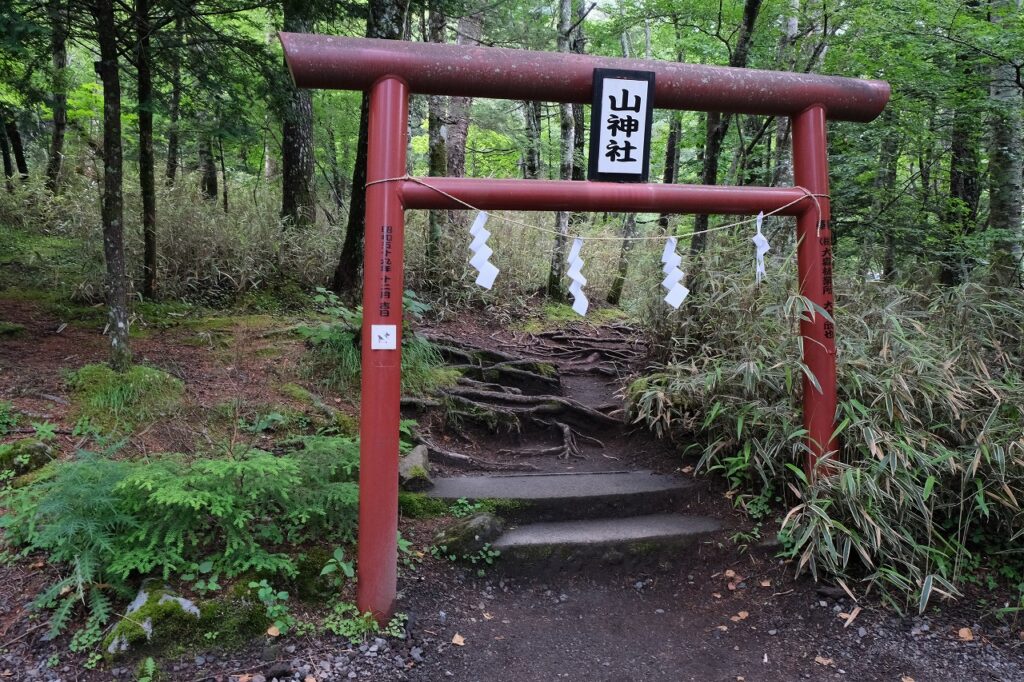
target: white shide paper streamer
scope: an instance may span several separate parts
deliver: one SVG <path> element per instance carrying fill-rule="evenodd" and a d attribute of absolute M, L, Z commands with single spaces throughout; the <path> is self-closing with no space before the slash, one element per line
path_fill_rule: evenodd
<path fill-rule="evenodd" d="M 757 217 L 756 222 L 756 233 L 752 240 L 756 248 L 755 259 L 756 257 L 756 281 L 759 285 L 766 275 L 764 255 L 771 249 L 768 240 L 762 233 L 762 226 L 764 213 L 760 212 Z"/>
<path fill-rule="evenodd" d="M 486 243 L 491 234 L 484 226 L 487 221 L 488 213 L 480 212 L 476 217 L 469 232 L 473 238 L 469 246 L 472 256 L 469 261 L 470 265 L 478 271 L 478 276 L 475 283 L 486 289 L 491 289 L 499 272 L 498 268 L 489 261 L 493 251 Z"/>
<path fill-rule="evenodd" d="M 574 299 L 572 309 L 581 316 L 585 316 L 589 306 L 589 301 L 581 288 L 588 282 L 581 272 L 584 261 L 579 257 L 583 244 L 583 240 L 577 236 L 574 240 L 567 258 L 568 267 L 567 276 L 573 283 L 568 288 Z"/>
<path fill-rule="evenodd" d="M 685 274 L 678 266 L 682 263 L 682 258 L 677 252 L 677 240 L 674 236 L 667 240 L 662 256 L 663 270 L 667 275 L 661 284 L 668 292 L 663 300 L 677 310 L 689 294 L 689 290 L 682 283 Z"/>

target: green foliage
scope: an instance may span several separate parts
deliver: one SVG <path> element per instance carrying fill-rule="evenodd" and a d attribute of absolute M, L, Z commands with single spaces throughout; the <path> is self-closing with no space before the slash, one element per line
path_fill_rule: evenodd
<path fill-rule="evenodd" d="M 330 614 L 325 618 L 324 625 L 325 630 L 354 642 L 362 641 L 368 636 L 379 632 L 381 628 L 371 612 L 360 613 L 354 604 L 346 602 L 341 602 L 334 605 Z"/>
<path fill-rule="evenodd" d="M 25 329 L 23 325 L 1 321 L 0 322 L 0 340 L 20 337 L 24 335 Z"/>
<path fill-rule="evenodd" d="M 13 405 L 10 401 L 0 401 L 0 437 L 5 436 L 13 429 L 17 426 L 19 417 L 16 411 L 14 410 Z"/>
<path fill-rule="evenodd" d="M 345 552 L 343 547 L 338 547 L 334 551 L 330 560 L 325 564 L 320 573 L 321 576 L 332 576 L 335 584 L 338 588 L 342 587 L 346 580 L 352 580 L 355 576 L 355 567 L 353 562 L 345 560 Z"/>
<path fill-rule="evenodd" d="M 742 491 L 761 490 L 760 496 L 738 495 L 736 499 L 763 519 L 764 500 L 789 486 L 798 499 L 782 524 L 789 550 L 799 569 L 861 582 L 865 589 L 879 589 L 894 605 L 907 604 L 915 596 L 922 609 L 933 592 L 953 593 L 982 537 L 1006 551 L 1019 541 L 1024 518 L 1017 500 L 1024 498 L 1024 368 L 1021 358 L 1024 312 L 1019 293 L 965 285 L 930 298 L 901 287 L 843 279 L 836 287 L 848 293 L 837 308 L 840 395 L 838 437 L 843 447 L 830 475 L 821 472 L 809 483 L 802 470 L 805 447 L 800 413 L 802 376 L 810 373 L 801 362 L 796 325 L 800 317 L 812 314 L 801 298 L 786 295 L 790 277 L 753 291 L 731 283 L 736 277 L 727 271 L 706 275 L 707 299 L 716 301 L 714 316 L 696 311 L 671 332 L 677 341 L 671 361 L 633 384 L 628 394 L 633 417 L 663 435 L 695 433 L 700 468 L 725 475 L 731 486 Z"/>
<path fill-rule="evenodd" d="M 58 463 L 50 476 L 2 494 L 0 501 L 9 511 L 0 520 L 12 545 L 47 553 L 51 562 L 69 566 L 69 573 L 50 587 L 36 601 L 36 605 L 54 609 L 50 627 L 55 634 L 64 628 L 77 603 L 87 603 L 97 623 L 106 623 L 110 612 L 110 592 L 129 594 L 132 577 L 154 574 L 166 579 L 177 575 L 202 576 L 202 590 L 215 591 L 219 575 L 235 576 L 245 573 L 296 575 L 295 560 L 281 549 L 287 545 L 325 539 L 345 542 L 353 540 L 358 503 L 358 446 L 353 440 L 337 437 L 313 437 L 291 443 L 293 449 L 281 457 L 261 450 L 236 448 L 219 457 L 188 458 L 177 454 L 158 455 L 144 461 L 130 462 L 90 453 L 81 453 L 72 461 Z"/>
<path fill-rule="evenodd" d="M 114 429 L 131 430 L 134 426 L 147 422 L 172 411 L 179 405 L 184 388 L 182 381 L 160 370 L 136 364 L 124 373 L 117 373 L 107 365 L 94 364 L 85 366 L 69 375 L 68 382 L 74 392 L 80 415 L 97 426 Z"/>
<path fill-rule="evenodd" d="M 137 682 L 156 682 L 158 671 L 155 661 L 152 657 L 146 657 L 139 665 L 137 671 Z"/>
<path fill-rule="evenodd" d="M 333 322 L 299 328 L 299 333 L 311 345 L 309 369 L 328 388 L 342 394 L 350 394 L 359 390 L 361 373 L 360 336 L 362 321 L 361 308 L 347 308 L 329 291 L 320 289 L 316 300 L 324 313 L 334 318 Z M 403 395 L 420 395 L 428 393 L 440 386 L 452 384 L 458 377 L 458 373 L 445 367 L 443 360 L 435 345 L 406 327 L 403 331 L 401 369 Z M 430 307 L 419 301 L 412 292 L 406 292 L 403 303 L 409 314 L 415 317 L 428 311 Z"/>
<path fill-rule="evenodd" d="M 289 597 L 288 592 L 277 590 L 264 579 L 258 582 L 254 581 L 249 583 L 249 588 L 255 590 L 260 602 L 265 606 L 267 619 L 271 621 L 281 635 L 286 634 L 296 623 L 295 619 L 291 614 L 287 604 Z"/>
<path fill-rule="evenodd" d="M 324 630 L 347 639 L 351 642 L 356 643 L 363 641 L 370 635 L 380 634 L 401 639 L 405 638 L 405 628 L 409 617 L 403 613 L 396 613 L 383 628 L 378 623 L 371 612 L 360 613 L 354 604 L 346 602 L 341 602 L 334 605 L 331 612 L 324 621 Z"/>
<path fill-rule="evenodd" d="M 470 516 L 482 510 L 484 506 L 477 502 L 471 502 L 465 498 L 460 498 L 450 505 L 450 513 L 457 518 L 462 518 Z"/>
<path fill-rule="evenodd" d="M 480 549 L 474 552 L 460 554 L 452 551 L 445 545 L 435 545 L 430 548 L 431 555 L 436 558 L 443 558 L 454 563 L 465 563 L 476 567 L 476 573 L 480 578 L 485 575 L 487 567 L 493 565 L 496 559 L 500 557 L 501 551 L 493 548 L 489 543 L 485 543 Z"/>

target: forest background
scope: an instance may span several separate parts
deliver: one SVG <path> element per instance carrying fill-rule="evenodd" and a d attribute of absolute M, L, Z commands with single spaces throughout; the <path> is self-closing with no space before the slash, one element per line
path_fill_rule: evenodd
<path fill-rule="evenodd" d="M 562 242 L 546 232 L 625 237 L 587 243 L 588 293 L 639 323 L 656 351 L 626 392 L 633 418 L 666 437 L 688 437 L 703 469 L 724 475 L 760 532 L 782 532 L 785 549 L 798 565 L 880 593 L 895 606 L 926 606 L 935 590 L 954 595 L 964 580 L 1006 580 L 1024 595 L 1019 543 L 1024 527 L 1024 393 L 1022 257 L 1024 15 L 1019 0 L 618 2 L 299 2 L 156 0 L 7 0 L 0 9 L 0 109 L 5 186 L 0 195 L 0 224 L 6 232 L 2 295 L 62 305 L 105 305 L 113 370 L 131 372 L 132 328 L 159 304 L 286 311 L 310 306 L 318 286 L 349 305 L 358 299 L 363 235 L 366 111 L 361 93 L 295 90 L 274 34 L 279 30 L 632 57 L 883 79 L 892 84 L 893 100 L 873 124 L 829 124 L 840 378 L 839 434 L 843 443 L 835 476 L 808 478 L 800 470 L 801 456 L 799 317 L 815 313 L 796 293 L 792 222 L 768 218 L 765 230 L 772 244 L 767 283 L 754 285 L 750 225 L 708 234 L 709 218 L 630 214 L 503 214 L 543 230 L 493 219 L 495 261 L 504 274 L 492 292 L 476 289 L 465 265 L 465 211 L 409 215 L 408 286 L 442 319 L 472 309 L 507 321 L 541 305 L 554 312 L 565 298 Z M 415 96 L 410 105 L 408 171 L 416 175 L 582 179 L 586 173 L 588 106 Z M 656 111 L 650 177 L 666 183 L 791 185 L 791 132 L 784 118 Z M 630 237 L 679 235 L 694 293 L 678 313 L 661 304 L 657 283 L 659 244 Z M 55 240 L 72 240 L 74 252 L 39 269 Z M 46 543 L 25 530 L 19 540 L 38 549 Z M 29 517 L 39 500 L 20 500 Z"/>

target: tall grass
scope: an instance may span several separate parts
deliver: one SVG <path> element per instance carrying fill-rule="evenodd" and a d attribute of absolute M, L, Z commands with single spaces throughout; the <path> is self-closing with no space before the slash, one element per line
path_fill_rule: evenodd
<path fill-rule="evenodd" d="M 804 435 L 800 412 L 802 367 L 797 326 L 809 307 L 796 295 L 793 274 L 775 274 L 760 288 L 753 286 L 746 255 L 724 251 L 712 253 L 693 309 L 658 327 L 671 356 L 630 387 L 628 394 L 633 417 L 663 435 L 692 440 L 702 469 L 724 474 L 750 509 L 761 512 L 766 501 L 788 490 L 793 504 L 781 525 L 782 536 L 801 570 L 836 577 L 852 589 L 879 590 L 892 604 L 903 607 L 912 597 L 923 610 L 935 590 L 952 593 L 985 552 L 1015 552 L 1024 529 L 1020 500 L 1024 500 L 1024 297 L 1019 290 L 994 289 L 975 284 L 926 293 L 900 285 L 865 281 L 850 275 L 838 276 L 836 309 L 839 383 L 838 434 L 842 448 L 830 474 L 822 470 L 810 482 L 803 476 Z"/>
<path fill-rule="evenodd" d="M 229 187 L 230 207 L 226 214 L 219 202 L 200 198 L 197 177 L 184 173 L 173 187 L 157 186 L 158 289 L 161 299 L 185 299 L 210 303 L 231 303 L 242 294 L 290 280 L 308 288 L 327 282 L 333 272 L 343 236 L 343 229 L 331 225 L 323 217 L 304 229 L 288 229 L 280 222 L 278 194 L 244 176 L 233 177 Z M 41 236 L 74 240 L 77 260 L 90 266 L 69 272 L 70 280 L 64 282 L 81 300 L 102 301 L 103 265 L 99 186 L 87 176 L 74 175 L 59 196 L 51 196 L 36 177 L 26 185 L 16 185 L 14 193 L 0 193 L 0 224 Z M 129 278 L 140 287 L 143 249 L 140 196 L 132 174 L 128 174 L 125 187 L 125 241 Z"/>

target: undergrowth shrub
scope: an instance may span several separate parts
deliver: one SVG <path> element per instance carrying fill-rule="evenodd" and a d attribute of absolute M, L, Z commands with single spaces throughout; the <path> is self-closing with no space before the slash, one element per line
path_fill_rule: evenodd
<path fill-rule="evenodd" d="M 662 326 L 662 341 L 672 352 L 666 362 L 632 384 L 627 394 L 633 418 L 663 435 L 692 437 L 701 469 L 722 474 L 741 494 L 736 497 L 758 519 L 768 515 L 769 503 L 788 489 L 794 504 L 782 522 L 782 538 L 799 569 L 827 575 L 864 590 L 876 589 L 897 609 L 914 597 L 923 611 L 934 591 L 955 594 L 957 582 L 971 578 L 982 559 L 999 554 L 1010 562 L 1024 530 L 1020 501 L 1024 499 L 1024 298 L 1019 290 L 1001 290 L 970 284 L 926 294 L 903 286 L 837 277 L 838 435 L 841 446 L 830 476 L 821 471 L 809 482 L 802 471 L 805 451 L 801 413 L 802 375 L 808 371 L 801 361 L 798 323 L 802 315 L 822 314 L 796 294 L 792 274 L 774 274 L 758 289 L 750 272 L 727 264 L 748 262 L 725 253 L 710 254 L 693 307 Z M 1004 571 L 1024 582 L 1021 570 Z"/>
<path fill-rule="evenodd" d="M 68 383 L 74 394 L 79 416 L 88 419 L 96 426 L 129 430 L 134 426 L 154 419 L 170 412 L 179 406 L 184 389 L 183 381 L 158 369 L 142 365 L 134 365 L 121 374 L 104 364 L 91 364 L 69 374 Z"/>
<path fill-rule="evenodd" d="M 295 576 L 295 558 L 287 552 L 290 546 L 314 540 L 344 543 L 353 540 L 358 506 L 358 443 L 350 438 L 318 436 L 293 441 L 284 456 L 239 446 L 219 456 L 189 457 L 179 454 L 164 454 L 137 461 L 117 460 L 111 454 L 79 453 L 75 459 L 56 464 L 46 477 L 24 487 L 9 489 L 0 494 L 0 505 L 9 510 L 0 519 L 7 543 L 26 552 L 45 552 L 50 562 L 67 566 L 69 571 L 35 600 L 36 606 L 54 608 L 50 624 L 53 634 L 63 630 L 78 603 L 88 603 L 91 622 L 104 623 L 111 615 L 111 595 L 128 595 L 137 579 L 155 574 L 165 580 L 193 570 L 201 564 L 211 572 L 231 577 L 246 573 Z"/>

